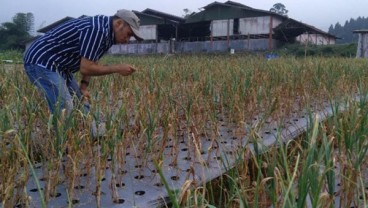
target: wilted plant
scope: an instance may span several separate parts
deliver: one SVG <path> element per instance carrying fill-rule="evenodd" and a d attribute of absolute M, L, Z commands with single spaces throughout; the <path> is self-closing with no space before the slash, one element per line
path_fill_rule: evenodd
<path fill-rule="evenodd" d="M 362 96 L 368 92 L 366 62 L 358 59 L 318 58 L 283 58 L 267 61 L 257 56 L 232 55 L 204 55 L 194 56 L 190 55 L 174 56 L 163 59 L 159 56 L 137 57 L 106 57 L 102 62 L 109 63 L 130 62 L 139 69 L 133 76 L 123 78 L 114 76 L 92 79 L 91 84 L 92 101 L 90 114 L 84 116 L 77 108 L 69 117 L 60 111 L 58 115 L 49 115 L 45 102 L 34 87 L 27 81 L 21 65 L 1 66 L 0 85 L 0 199 L 4 205 L 28 204 L 27 198 L 23 192 L 27 180 L 36 177 L 32 168 L 35 163 L 42 163 L 44 176 L 37 186 L 44 205 L 58 194 L 55 188 L 64 180 L 59 174 L 64 173 L 70 205 L 77 201 L 74 188 L 80 186 L 80 174 L 94 175 L 96 204 L 100 204 L 102 179 L 108 166 L 112 174 L 110 184 L 112 200 L 117 203 L 121 202 L 117 191 L 123 180 L 124 163 L 128 154 L 132 154 L 136 163 L 146 168 L 151 161 L 157 161 L 156 170 L 160 176 L 165 159 L 174 167 L 178 164 L 180 145 L 186 145 L 188 163 L 199 163 L 205 167 L 214 159 L 225 165 L 229 158 L 221 157 L 221 142 L 230 136 L 239 149 L 235 152 L 237 169 L 233 169 L 224 177 L 206 186 L 190 189 L 196 182 L 188 178 L 197 172 L 190 166 L 185 194 L 178 196 L 176 192 L 170 192 L 172 200 L 178 200 L 191 206 L 216 205 L 220 206 L 228 205 L 255 206 L 259 205 L 279 207 L 304 207 L 308 199 L 315 206 L 330 206 L 335 195 L 334 181 L 341 177 L 341 203 L 347 206 L 358 202 L 356 196 L 362 197 L 366 204 L 364 170 L 367 166 L 367 108 L 365 95 L 357 102 L 351 99 L 358 91 Z M 279 134 L 278 130 L 292 124 L 291 118 L 297 119 L 302 116 L 309 119 L 310 130 L 295 141 L 286 143 Z M 263 135 L 262 129 L 273 123 L 279 124 L 272 132 L 277 136 L 276 148 L 267 149 L 262 143 Z M 93 120 L 106 122 L 106 135 L 95 142 L 88 129 Z M 315 122 L 313 112 L 325 108 L 326 104 L 333 109 L 333 117 L 320 125 Z M 252 155 L 247 146 L 240 148 L 242 144 L 253 144 L 256 154 Z M 202 146 L 205 142 L 211 143 L 207 149 Z M 335 170 L 336 163 L 341 166 L 340 171 Z M 219 186 L 221 192 L 214 192 Z M 12 186 L 17 179 L 17 187 Z"/>

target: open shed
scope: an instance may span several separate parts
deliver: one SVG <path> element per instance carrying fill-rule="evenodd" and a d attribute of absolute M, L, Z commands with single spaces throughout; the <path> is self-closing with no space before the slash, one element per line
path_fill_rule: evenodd
<path fill-rule="evenodd" d="M 274 34 L 273 35 L 275 39 L 281 40 L 285 42 L 293 43 L 293 42 L 297 41 L 301 43 L 307 43 L 305 42 L 311 43 L 317 45 L 324 45 L 335 44 L 337 37 L 321 30 L 315 27 L 295 20 L 291 18 L 288 18 L 276 27 L 273 30 Z"/>

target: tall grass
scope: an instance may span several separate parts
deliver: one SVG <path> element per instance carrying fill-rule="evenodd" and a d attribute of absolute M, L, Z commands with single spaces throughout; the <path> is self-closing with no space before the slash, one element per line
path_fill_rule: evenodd
<path fill-rule="evenodd" d="M 27 181 L 31 180 L 32 166 L 40 162 L 43 166 L 43 176 L 34 180 L 45 180 L 44 187 L 38 187 L 45 206 L 56 194 L 56 187 L 61 183 L 66 183 L 69 203 L 77 202 L 73 191 L 82 175 L 94 173 L 94 192 L 97 206 L 101 201 L 101 183 L 108 160 L 113 163 L 110 184 L 112 202 L 121 203 L 116 184 L 120 184 L 123 178 L 125 155 L 129 153 L 141 156 L 136 159 L 144 168 L 150 160 L 157 161 L 157 171 L 163 177 L 160 167 L 163 160 L 170 160 L 172 166 L 177 166 L 179 144 L 184 141 L 188 147 L 196 153 L 188 156 L 204 165 L 212 158 L 201 158 L 201 153 L 221 151 L 216 146 L 222 138 L 219 126 L 224 125 L 231 129 L 234 138 L 248 136 L 250 144 L 259 149 L 259 154 L 254 154 L 247 145 L 236 152 L 237 159 L 236 168 L 229 170 L 225 175 L 210 183 L 193 187 L 191 181 L 187 182 L 181 193 L 172 190 L 168 192 L 175 206 L 262 207 L 305 207 L 308 202 L 314 207 L 323 206 L 332 207 L 337 196 L 341 198 L 341 204 L 348 206 L 352 204 L 366 205 L 367 198 L 364 192 L 368 180 L 364 176 L 367 165 L 367 110 L 365 101 L 356 102 L 350 98 L 357 92 L 367 93 L 367 81 L 366 60 L 342 58 L 281 58 L 269 61 L 257 56 L 234 55 L 230 56 L 204 55 L 194 56 L 187 55 L 167 57 L 156 56 L 140 57 L 106 57 L 102 62 L 108 64 L 127 62 L 140 69 L 130 77 L 111 76 L 92 78 L 90 91 L 92 95 L 91 113 L 85 116 L 78 107 L 68 116 L 62 112 L 58 115 L 49 115 L 46 103 L 27 79 L 20 65 L 2 65 L 0 76 L 0 200 L 5 207 L 29 203 L 27 191 L 23 191 Z M 334 116 L 323 123 L 316 123 L 311 113 L 310 128 L 301 138 L 285 143 L 280 136 L 275 147 L 264 150 L 262 146 L 262 138 L 257 132 L 271 119 L 283 126 L 289 117 L 299 113 L 301 109 L 322 108 L 323 101 L 335 106 Z M 92 120 L 106 122 L 106 134 L 96 142 L 91 136 L 89 129 Z M 212 145 L 208 150 L 201 146 L 203 139 L 210 139 Z M 337 103 L 342 103 L 349 106 L 349 110 L 341 113 Z M 339 192 L 335 188 L 335 180 L 341 180 Z M 60 171 L 67 177 L 63 182 L 59 175 Z M 165 153 L 165 147 L 171 148 L 170 154 Z"/>

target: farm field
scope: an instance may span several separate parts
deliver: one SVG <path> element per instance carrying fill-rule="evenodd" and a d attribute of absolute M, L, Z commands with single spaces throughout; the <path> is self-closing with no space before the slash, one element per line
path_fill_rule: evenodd
<path fill-rule="evenodd" d="M 0 70 L 0 207 L 85 207 L 90 206 L 113 207 L 132 207 L 147 199 L 154 206 L 168 202 L 170 207 L 362 207 L 368 206 L 368 107 L 365 99 L 368 94 L 368 63 L 367 59 L 343 58 L 302 58 L 284 57 L 268 60 L 261 56 L 245 54 L 232 55 L 108 56 L 102 60 L 102 64 L 131 63 L 139 70 L 131 76 L 125 77 L 115 75 L 93 78 L 90 84 L 91 100 L 91 113 L 84 115 L 78 106 L 71 114 L 50 115 L 46 102 L 26 78 L 21 64 L 1 63 Z M 287 141 L 282 136 L 282 130 L 296 123 L 303 118 L 307 129 Z M 103 137 L 92 138 L 90 128 L 93 120 L 105 123 L 106 131 Z M 331 114 L 320 123 L 314 113 L 326 108 L 330 109 Z M 269 135 L 273 135 L 273 142 L 266 141 Z M 152 184 L 154 188 L 147 188 L 146 182 Z"/>

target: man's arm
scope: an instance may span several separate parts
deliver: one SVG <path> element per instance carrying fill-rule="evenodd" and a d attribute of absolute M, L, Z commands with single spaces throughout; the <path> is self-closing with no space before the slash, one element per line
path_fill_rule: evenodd
<path fill-rule="evenodd" d="M 136 69 L 130 65 L 126 64 L 110 65 L 109 66 L 101 65 L 97 63 L 82 57 L 81 59 L 80 70 L 81 74 L 86 77 L 94 76 L 98 76 L 110 74 L 115 73 L 119 73 L 120 75 L 127 76 L 133 73 Z"/>
<path fill-rule="evenodd" d="M 80 88 L 81 92 L 83 95 L 87 100 L 90 98 L 90 94 L 87 88 L 90 80 L 91 76 L 98 76 L 110 74 L 115 73 L 119 73 L 120 75 L 127 76 L 131 74 L 137 70 L 131 66 L 127 64 L 123 64 L 107 66 L 101 65 L 96 62 L 94 62 L 83 57 L 81 59 L 80 70 L 82 77 Z"/>

